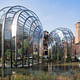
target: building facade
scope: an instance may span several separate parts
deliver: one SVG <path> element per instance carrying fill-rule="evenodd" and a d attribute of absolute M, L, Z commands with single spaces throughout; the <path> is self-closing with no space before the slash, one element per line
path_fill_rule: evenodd
<path fill-rule="evenodd" d="M 80 41 L 80 22 L 77 22 L 76 27 L 76 34 L 75 39 L 75 43 L 79 43 Z"/>

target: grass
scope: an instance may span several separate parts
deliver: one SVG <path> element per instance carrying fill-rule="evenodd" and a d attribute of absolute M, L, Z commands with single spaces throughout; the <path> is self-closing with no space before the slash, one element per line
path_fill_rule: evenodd
<path fill-rule="evenodd" d="M 28 72 L 31 74 L 26 75 L 18 73 L 20 74 L 17 74 L 11 75 L 10 80 L 80 80 L 80 73 L 79 73 L 72 75 L 68 74 L 64 76 L 65 75 L 59 74 L 60 75 L 51 74 L 47 72 L 40 71 L 36 74 L 35 74 Z M 8 76 L 4 79 L 7 80 L 9 79 L 9 76 Z"/>
<path fill-rule="evenodd" d="M 35 75 L 31 74 L 29 75 L 25 75 L 19 74 L 13 75 L 11 76 L 11 80 L 54 80 L 54 76 L 47 73 L 41 72 L 39 74 Z"/>
<path fill-rule="evenodd" d="M 16 72 L 14 73 L 16 74 L 8 75 L 2 80 L 80 80 L 80 70 L 79 72 L 80 69 L 79 68 L 73 69 L 70 70 L 62 73 L 57 74 L 57 73 L 53 71 L 51 74 L 51 72 L 37 71 L 32 71 L 32 72 L 28 69 L 29 70 L 22 68 L 23 69 L 19 68 L 21 69 L 17 68 L 19 69 L 11 70 Z M 66 63 L 60 64 L 56 63 L 58 64 L 53 64 L 53 66 L 68 66 L 73 65 L 71 66 L 79 65 L 80 63 L 80 62 L 73 62 L 71 63 Z M 77 71 L 77 69 L 78 69 L 78 70 Z M 0 80 L 1 80 L 1 79 L 0 78 Z"/>

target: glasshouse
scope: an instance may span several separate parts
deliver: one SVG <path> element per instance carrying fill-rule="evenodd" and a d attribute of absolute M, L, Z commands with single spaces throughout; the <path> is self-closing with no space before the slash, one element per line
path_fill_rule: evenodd
<path fill-rule="evenodd" d="M 43 28 L 41 23 L 37 15 L 32 11 L 22 6 L 9 6 L 0 10 L 0 46 L 0 60 L 1 66 L 5 68 L 6 67 L 26 67 L 31 66 L 35 64 L 41 63 L 43 62 L 43 58 L 47 58 L 48 60 L 59 61 L 71 61 L 72 53 L 72 45 L 74 44 L 74 40 L 75 38 L 71 30 L 67 28 L 57 28 L 53 30 L 53 31 L 49 33 L 48 31 L 43 31 Z"/>
<path fill-rule="evenodd" d="M 51 57 L 51 59 L 59 61 L 65 61 L 66 58 L 67 60 L 67 61 L 72 58 L 69 57 L 71 57 L 71 53 L 72 49 L 71 51 L 72 47 L 73 42 L 74 44 L 74 39 L 75 39 L 73 34 L 70 29 L 66 28 L 59 27 L 61 28 L 57 28 L 53 30 L 50 34 L 49 39 L 49 43 L 48 41 L 49 45 L 48 43 L 49 48 L 48 46 L 49 50 L 49 57 Z"/>
<path fill-rule="evenodd" d="M 1 56 L 2 64 L 3 67 L 14 67 L 14 66 L 18 67 L 29 66 L 34 64 L 39 63 L 39 57 L 43 55 L 41 55 L 42 51 L 43 47 L 42 49 L 43 40 L 42 40 L 44 35 L 43 32 L 43 28 L 41 23 L 37 15 L 32 11 L 22 6 L 9 6 L 7 7 L 6 7 L 0 10 L 0 25 L 1 31 L 0 44 L 2 44 L 2 48 L 0 45 L 0 52 L 2 52 Z"/>

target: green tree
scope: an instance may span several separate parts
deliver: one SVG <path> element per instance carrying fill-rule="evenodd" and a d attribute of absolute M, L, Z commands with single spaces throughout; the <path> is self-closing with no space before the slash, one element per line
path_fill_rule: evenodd
<path fill-rule="evenodd" d="M 7 49 L 5 53 L 6 56 L 9 60 L 10 58 L 10 49 Z"/>
<path fill-rule="evenodd" d="M 22 48 L 19 48 L 18 51 L 19 55 L 22 55 Z"/>
<path fill-rule="evenodd" d="M 68 51 L 67 56 L 67 62 L 71 62 L 71 48 L 72 47 L 68 46 L 67 51 Z"/>

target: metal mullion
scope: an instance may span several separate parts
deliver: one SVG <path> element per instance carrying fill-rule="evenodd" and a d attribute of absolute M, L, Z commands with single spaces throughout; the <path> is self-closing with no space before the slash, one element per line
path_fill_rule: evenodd
<path fill-rule="evenodd" d="M 30 22 L 31 23 L 33 22 L 28 19 L 27 22 L 28 24 Z M 34 21 L 32 18 L 36 18 L 34 16 L 30 16 L 30 18 Z M 28 23 L 28 21 L 29 21 L 29 22 Z"/>
<path fill-rule="evenodd" d="M 23 18 L 21 15 L 19 19 L 19 21 L 21 17 L 23 20 L 26 20 L 26 18 Z"/>
<path fill-rule="evenodd" d="M 28 26 L 26 27 L 30 28 L 30 26 L 26 24 L 25 23 L 25 27 Z"/>
<path fill-rule="evenodd" d="M 19 22 L 19 25 L 20 23 L 22 27 L 24 25 Z M 27 26 L 29 28 L 31 27 L 27 25 L 25 27 Z"/>
<path fill-rule="evenodd" d="M 6 7 L 5 7 L 1 9 L 0 8 L 0 12 L 4 10 L 5 9 L 10 8 L 12 6 L 8 6 Z"/>
<path fill-rule="evenodd" d="M 12 11 L 7 13 L 11 14 L 14 14 L 16 12 L 14 11 Z"/>
<path fill-rule="evenodd" d="M 27 22 L 29 25 L 33 22 L 28 19 Z"/>
<path fill-rule="evenodd" d="M 18 21 L 20 22 L 25 23 L 21 20 Z"/>
<path fill-rule="evenodd" d="M 22 14 L 20 16 L 21 17 L 22 15 L 25 19 L 27 17 Z"/>
<path fill-rule="evenodd" d="M 26 25 L 26 24 L 25 23 L 25 25 Z M 31 24 L 30 23 L 30 25 L 31 25 Z M 30 26 L 29 25 L 29 27 L 30 27 Z"/>
<path fill-rule="evenodd" d="M 17 22 L 22 26 L 23 24 L 21 22 Z"/>
<path fill-rule="evenodd" d="M 33 11 L 29 10 L 28 12 L 34 16 L 36 16 L 36 19 L 40 19 L 38 17 Z"/>

